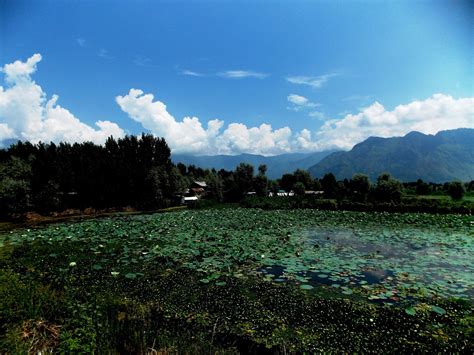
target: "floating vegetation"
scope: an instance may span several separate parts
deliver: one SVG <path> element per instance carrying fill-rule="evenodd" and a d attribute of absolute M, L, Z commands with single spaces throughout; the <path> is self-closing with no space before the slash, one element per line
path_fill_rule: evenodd
<path fill-rule="evenodd" d="M 472 216 L 438 216 L 418 214 L 359 213 L 303 210 L 291 211 L 265 211 L 246 209 L 227 210 L 185 211 L 176 213 L 108 218 L 16 231 L 4 236 L 2 242 L 17 245 L 34 242 L 49 245 L 55 243 L 71 244 L 68 255 L 62 255 L 62 260 L 72 260 L 68 267 L 88 265 L 94 271 L 108 270 L 112 276 L 122 276 L 131 279 L 145 275 L 140 270 L 158 260 L 202 273 L 202 283 L 217 282 L 221 276 L 264 274 L 269 281 L 276 282 L 289 281 L 314 286 L 338 287 L 345 296 L 356 292 L 369 300 L 393 302 L 423 298 L 453 297 L 474 301 L 474 230 Z M 56 252 L 41 257 L 42 262 L 57 259 Z"/>
<path fill-rule="evenodd" d="M 422 316 L 442 320 L 463 315 L 446 303 L 447 298 L 461 299 L 471 305 L 474 300 L 474 227 L 472 216 L 340 212 L 307 210 L 285 211 L 265 211 L 253 209 L 225 209 L 217 210 L 184 211 L 162 214 L 113 217 L 13 231 L 0 236 L 0 267 L 61 287 L 76 287 L 82 290 L 127 294 L 127 299 L 150 299 L 163 306 L 167 301 L 171 313 L 184 312 L 182 317 L 211 317 L 208 309 L 188 309 L 193 303 L 210 302 L 229 319 L 240 318 L 232 312 L 244 312 L 233 300 L 243 296 L 235 293 L 243 283 L 249 288 L 244 296 L 253 300 L 260 291 L 277 303 L 267 307 L 296 307 L 286 299 L 288 292 L 315 298 L 313 302 L 329 301 L 327 307 L 348 308 L 347 319 L 339 321 L 346 327 L 350 317 L 364 317 L 365 331 L 381 320 L 377 313 L 390 312 L 390 317 L 403 314 L 404 323 L 411 318 L 419 322 Z M 250 337 L 257 343 L 280 344 L 278 339 L 305 339 L 312 344 L 320 344 L 335 324 L 315 325 L 315 329 L 288 334 L 281 328 L 282 334 L 266 333 L 254 324 L 244 322 L 231 331 Z M 196 296 L 181 289 L 180 280 L 172 277 L 178 273 L 196 288 Z M 201 288 L 224 298 L 211 301 L 197 300 L 197 294 Z M 293 318 L 293 309 L 279 308 L 271 311 L 282 312 L 292 319 L 287 325 L 296 329 L 300 321 Z M 336 349 L 365 349 L 342 344 Z M 357 318 L 351 319 L 351 326 L 356 327 Z M 352 307 L 359 310 L 352 316 Z M 258 284 L 258 292 L 252 288 Z"/>

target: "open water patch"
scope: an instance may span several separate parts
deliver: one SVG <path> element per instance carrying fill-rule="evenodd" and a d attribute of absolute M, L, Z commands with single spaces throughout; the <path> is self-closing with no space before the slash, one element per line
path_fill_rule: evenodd
<path fill-rule="evenodd" d="M 332 287 L 347 295 L 355 293 L 365 296 L 369 301 L 390 303 L 421 298 L 451 297 L 474 301 L 474 240 L 472 236 L 446 231 L 433 231 L 405 226 L 397 229 L 379 228 L 362 228 L 316 227 L 305 231 L 301 251 L 258 270 L 268 278 L 277 282 L 291 281 L 299 283 L 304 290 L 320 286 Z"/>

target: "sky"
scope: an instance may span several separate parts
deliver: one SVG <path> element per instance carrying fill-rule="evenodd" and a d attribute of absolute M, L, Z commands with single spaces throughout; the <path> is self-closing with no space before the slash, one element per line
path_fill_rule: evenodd
<path fill-rule="evenodd" d="M 92 141 L 100 145 L 111 135 L 117 138 L 130 134 L 150 133 L 165 138 L 173 152 L 200 155 L 251 153 L 267 155 L 340 149 L 347 150 L 370 136 L 401 136 L 414 130 L 429 134 L 443 130 L 474 126 L 474 2 L 466 1 L 225 1 L 100 1 L 0 0 L 0 145 L 17 139 L 38 142 L 75 142 Z"/>

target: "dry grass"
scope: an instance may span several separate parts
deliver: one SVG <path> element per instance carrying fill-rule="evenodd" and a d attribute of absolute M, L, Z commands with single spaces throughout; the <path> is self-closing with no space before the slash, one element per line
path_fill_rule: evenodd
<path fill-rule="evenodd" d="M 38 354 L 51 353 L 59 345 L 60 326 L 51 323 L 43 320 L 28 320 L 23 322 L 21 333 L 21 339 L 28 344 L 28 353 L 33 354 Z"/>

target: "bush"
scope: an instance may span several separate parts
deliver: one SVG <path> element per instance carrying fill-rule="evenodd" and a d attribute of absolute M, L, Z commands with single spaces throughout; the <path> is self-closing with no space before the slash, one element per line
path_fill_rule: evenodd
<path fill-rule="evenodd" d="M 452 181 L 448 186 L 448 193 L 454 201 L 455 200 L 460 200 L 463 198 L 465 191 L 464 185 L 459 181 Z"/>

